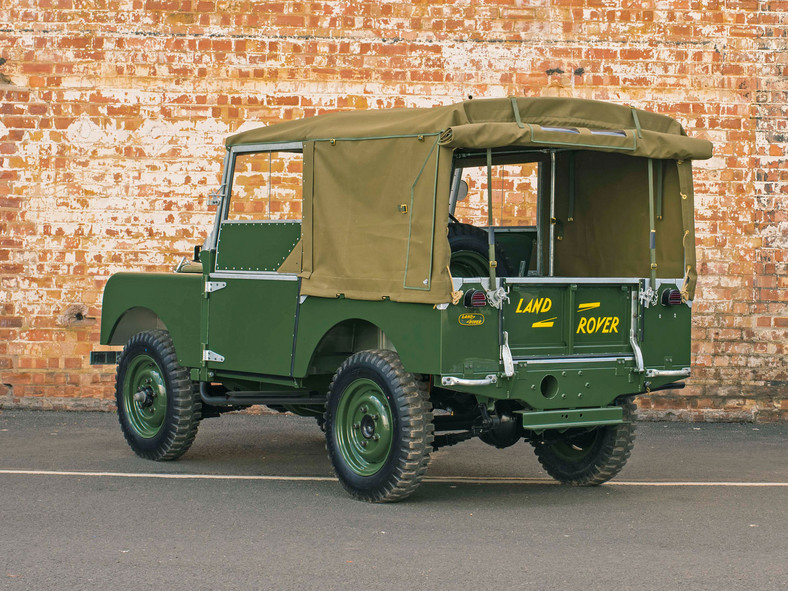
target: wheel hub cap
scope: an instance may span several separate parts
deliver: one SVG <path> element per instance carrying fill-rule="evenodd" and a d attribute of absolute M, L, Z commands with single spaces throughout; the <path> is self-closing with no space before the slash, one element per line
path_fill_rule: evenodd
<path fill-rule="evenodd" d="M 356 473 L 362 476 L 370 476 L 378 472 L 384 465 L 390 454 L 393 438 L 393 418 L 386 395 L 377 383 L 367 378 L 360 378 L 350 383 L 342 394 L 336 411 L 335 434 L 338 449 L 345 463 Z"/>
<path fill-rule="evenodd" d="M 162 371 L 152 357 L 143 354 L 133 358 L 128 365 L 123 382 L 123 398 L 124 408 L 130 425 L 141 438 L 151 438 L 157 435 L 162 428 L 166 417 L 167 393 Z"/>
<path fill-rule="evenodd" d="M 363 437 L 367 439 L 371 439 L 375 433 L 375 422 L 370 415 L 364 415 L 361 421 L 361 432 Z"/>

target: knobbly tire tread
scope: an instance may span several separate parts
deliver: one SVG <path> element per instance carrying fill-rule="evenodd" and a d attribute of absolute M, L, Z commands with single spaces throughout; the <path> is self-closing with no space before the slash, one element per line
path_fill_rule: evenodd
<path fill-rule="evenodd" d="M 466 224 L 457 222 L 448 224 L 448 238 L 450 245 L 451 253 L 464 250 L 471 250 L 480 254 L 486 258 L 488 255 L 488 235 L 486 231 L 470 224 Z M 511 276 L 511 266 L 508 259 L 500 246 L 496 245 L 495 253 L 497 263 L 496 272 L 498 276 Z M 488 271 L 482 275 L 487 276 Z"/>
<path fill-rule="evenodd" d="M 538 460 L 547 473 L 553 478 L 561 483 L 576 486 L 596 486 L 608 481 L 617 475 L 624 466 L 629 458 L 634 445 L 636 427 L 635 423 L 636 415 L 636 406 L 630 399 L 622 403 L 624 423 L 619 425 L 610 426 L 601 428 L 606 429 L 604 438 L 593 462 L 581 470 L 570 471 L 567 467 L 565 460 L 556 456 L 549 445 L 544 445 L 539 442 L 532 442 Z"/>
<path fill-rule="evenodd" d="M 169 333 L 164 330 L 153 330 L 136 334 L 127 343 L 118 359 L 116 377 L 116 388 L 115 392 L 118 417 L 124 437 L 134 452 L 142 458 L 157 461 L 168 461 L 177 459 L 188 451 L 195 438 L 201 418 L 202 405 L 198 384 L 191 381 L 189 371 L 178 364 L 176 352 Z M 162 432 L 148 440 L 136 437 L 132 427 L 125 422 L 124 418 L 121 368 L 130 352 L 138 346 L 148 347 L 147 354 L 154 358 L 159 365 L 163 375 L 167 389 L 167 413 Z M 152 442 L 154 446 L 149 449 L 140 446 L 139 439 Z"/>
<path fill-rule="evenodd" d="M 434 425 L 428 387 L 412 374 L 405 371 L 397 354 L 389 350 L 366 350 L 352 355 L 344 361 L 333 376 L 329 389 L 329 402 L 326 408 L 325 418 L 327 451 L 339 481 L 348 493 L 356 499 L 375 503 L 394 502 L 402 500 L 413 494 L 420 484 L 429 466 L 434 436 Z M 392 444 L 398 447 L 391 452 L 398 456 L 378 487 L 363 489 L 355 486 L 344 478 L 337 463 L 342 461 L 341 455 L 332 440 L 334 430 L 331 399 L 334 395 L 334 386 L 342 374 L 360 365 L 375 368 L 391 391 L 390 403 L 399 405 L 399 435 Z M 369 478 L 377 479 L 379 472 Z M 380 470 L 386 470 L 388 465 Z"/>

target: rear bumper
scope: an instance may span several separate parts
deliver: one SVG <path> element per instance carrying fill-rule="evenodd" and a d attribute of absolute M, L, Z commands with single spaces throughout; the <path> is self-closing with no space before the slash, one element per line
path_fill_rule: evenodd
<path fill-rule="evenodd" d="M 549 429 L 584 428 L 623 424 L 623 411 L 620 406 L 613 407 L 586 409 L 542 411 L 521 411 L 523 426 L 526 430 L 538 432 Z"/>

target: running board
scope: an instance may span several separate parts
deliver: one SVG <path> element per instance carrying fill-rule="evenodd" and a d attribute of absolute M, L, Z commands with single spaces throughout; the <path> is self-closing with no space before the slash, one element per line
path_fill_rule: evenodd
<path fill-rule="evenodd" d="M 287 390 L 266 392 L 256 391 L 228 391 L 218 395 L 210 392 L 211 388 L 210 384 L 206 382 L 200 382 L 200 395 L 203 402 L 208 405 L 221 407 L 232 406 L 272 405 L 283 406 L 289 405 L 306 406 L 326 406 L 326 395 L 321 395 L 314 396 L 314 392 L 306 390 Z"/>

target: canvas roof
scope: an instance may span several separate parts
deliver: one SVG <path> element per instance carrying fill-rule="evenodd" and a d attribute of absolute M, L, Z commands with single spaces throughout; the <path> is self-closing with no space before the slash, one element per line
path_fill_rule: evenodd
<path fill-rule="evenodd" d="M 542 131 L 542 127 L 580 128 L 595 130 L 628 130 L 634 141 L 629 154 L 642 157 L 665 159 L 705 159 L 711 157 L 711 143 L 702 139 L 688 137 L 679 123 L 670 117 L 621 105 L 583 99 L 554 97 L 478 99 L 438 107 L 339 112 L 265 126 L 229 136 L 225 144 L 229 146 L 276 142 L 363 138 L 389 138 L 399 136 L 442 133 L 441 144 L 451 148 L 481 148 L 516 145 L 562 146 L 565 138 Z M 590 145 L 582 144 L 586 150 L 618 151 L 624 148 L 607 146 L 602 139 L 611 136 L 597 136 Z"/>

